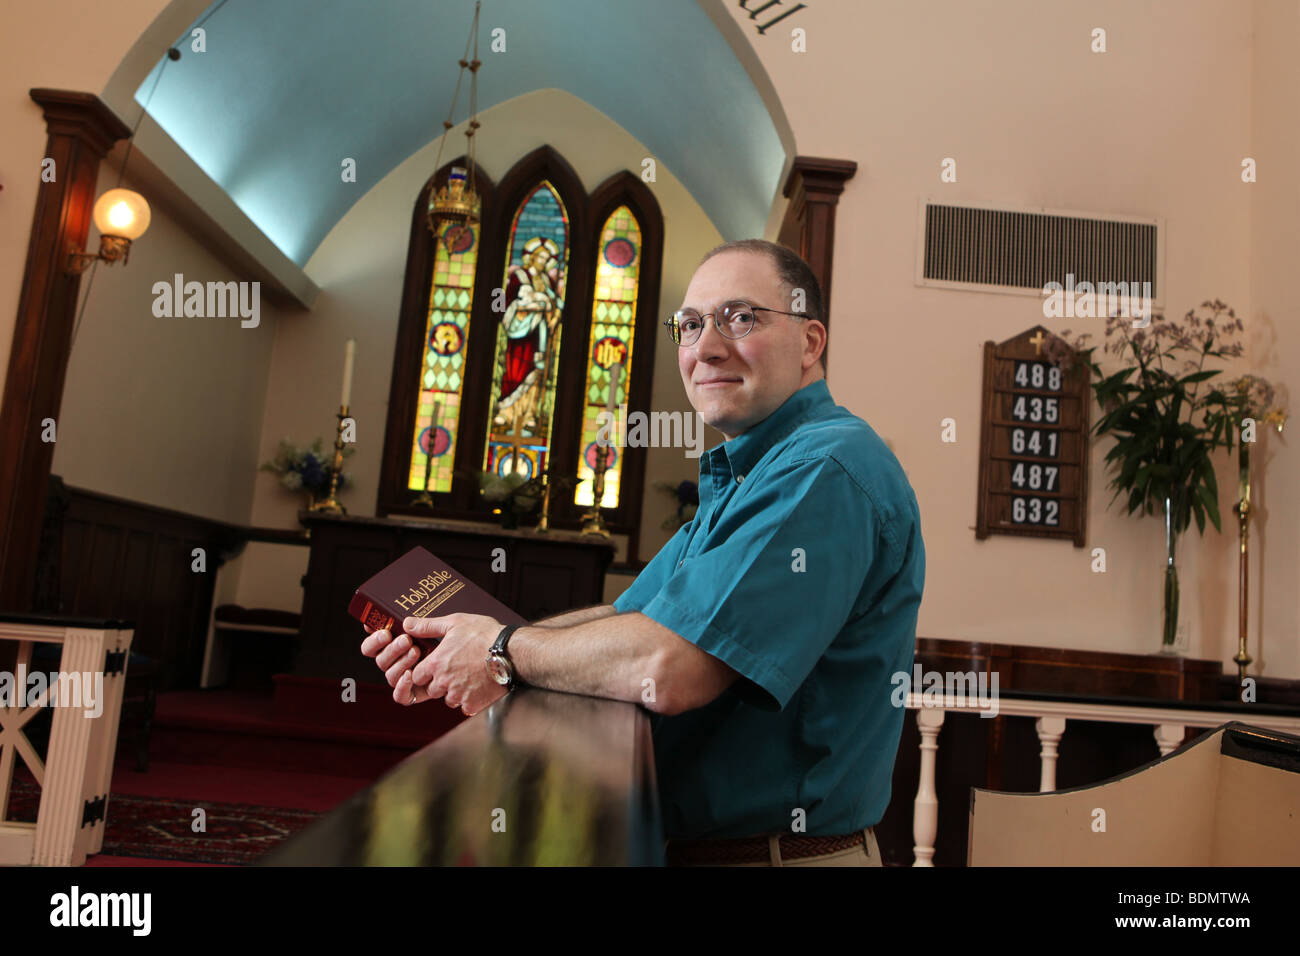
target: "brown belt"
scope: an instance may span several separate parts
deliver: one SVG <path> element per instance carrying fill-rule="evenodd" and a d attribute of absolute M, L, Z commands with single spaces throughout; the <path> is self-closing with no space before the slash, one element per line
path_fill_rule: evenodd
<path fill-rule="evenodd" d="M 736 863 L 770 863 L 771 857 L 768 836 L 731 839 L 668 840 L 665 852 L 666 863 L 670 866 L 731 864 Z M 785 834 L 779 836 L 778 848 L 781 860 L 793 860 L 821 855 L 866 844 L 863 830 L 849 834 L 832 836 L 804 836 Z"/>

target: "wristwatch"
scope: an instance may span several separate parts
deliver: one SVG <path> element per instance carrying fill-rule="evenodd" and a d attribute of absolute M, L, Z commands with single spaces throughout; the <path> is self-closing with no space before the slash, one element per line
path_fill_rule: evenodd
<path fill-rule="evenodd" d="M 498 684 L 504 685 L 508 690 L 513 690 L 516 683 L 514 666 L 507 653 L 507 645 L 510 638 L 520 625 L 505 625 L 490 649 L 485 661 L 490 675 Z"/>

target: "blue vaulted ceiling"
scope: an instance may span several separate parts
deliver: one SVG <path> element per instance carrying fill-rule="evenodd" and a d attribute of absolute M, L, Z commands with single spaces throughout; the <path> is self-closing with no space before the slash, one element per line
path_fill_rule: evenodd
<path fill-rule="evenodd" d="M 464 0 L 228 0 L 205 11 L 206 53 L 191 52 L 189 33 L 177 40 L 183 58 L 167 63 L 148 112 L 290 260 L 301 266 L 355 201 L 402 161 L 441 134 L 472 19 L 474 3 Z M 751 79 L 724 37 L 695 0 L 485 0 L 479 19 L 479 111 L 537 89 L 557 87 L 585 101 L 625 128 L 683 183 L 726 238 L 762 236 L 786 156 L 774 122 Z M 163 64 L 161 60 L 134 94 L 144 104 Z M 342 158 L 357 160 L 357 184 L 341 183 Z M 493 29 L 505 29 L 506 52 L 491 52 Z M 464 87 L 454 121 L 468 117 L 468 88 Z M 450 156 L 462 151 L 464 139 L 458 136 L 448 147 Z M 639 173 L 639 156 L 627 164 Z"/>

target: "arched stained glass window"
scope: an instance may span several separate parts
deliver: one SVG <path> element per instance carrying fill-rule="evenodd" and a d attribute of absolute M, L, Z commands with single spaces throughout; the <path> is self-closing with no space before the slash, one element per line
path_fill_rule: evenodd
<path fill-rule="evenodd" d="M 451 491 L 453 466 L 464 380 L 464 373 L 480 234 L 477 223 L 466 230 L 447 224 L 436 246 L 435 266 L 425 333 L 422 366 L 408 486 L 411 490 L 424 490 L 427 473 L 431 492 Z M 438 410 L 437 422 L 431 421 L 436 406 Z"/>
<path fill-rule="evenodd" d="M 499 322 L 490 396 L 489 424 L 484 452 L 484 470 L 500 475 L 516 472 L 529 479 L 545 472 L 550 447 L 560 351 L 560 321 L 563 311 L 568 264 L 569 226 L 567 214 L 555 188 L 544 180 L 533 189 L 516 210 L 509 232 L 504 282 L 505 306 Z"/>
<path fill-rule="evenodd" d="M 595 467 L 602 449 L 595 443 L 602 420 L 599 414 L 608 407 L 612 365 L 622 365 L 613 406 L 621 421 L 620 405 L 625 403 L 631 383 L 632 356 L 641 261 L 641 230 L 631 210 L 625 204 L 614 211 L 603 225 L 596 253 L 595 284 L 591 317 L 591 349 L 587 359 L 583 420 L 575 504 L 586 507 L 592 505 Z M 618 507 L 623 450 L 607 446 L 603 449 L 607 462 L 601 507 Z M 612 423 L 606 431 L 611 439 L 616 433 Z"/>
<path fill-rule="evenodd" d="M 394 352 L 376 515 L 431 516 L 481 525 L 502 521 L 501 505 L 484 493 L 481 473 L 550 476 L 555 485 L 547 499 L 549 529 L 578 532 L 587 522 L 591 503 L 597 417 L 609 399 L 611 366 L 622 363 L 614 404 L 644 411 L 650 407 L 662 267 L 663 221 L 656 198 L 635 173 L 620 170 L 589 191 L 563 156 L 545 144 L 519 158 L 498 182 L 475 166 L 474 179 L 481 201 L 481 216 L 464 235 L 453 234 L 445 221 L 435 235 L 428 228 L 430 194 L 470 161 L 462 155 L 441 167 L 422 186 L 412 206 L 407 259 Z M 626 535 L 628 560 L 636 560 L 643 505 L 647 451 L 639 447 L 610 449 L 602 518 L 614 535 Z M 528 529 L 539 516 L 535 511 L 520 523 Z M 429 499 L 423 497 L 426 465 L 429 469 Z"/>

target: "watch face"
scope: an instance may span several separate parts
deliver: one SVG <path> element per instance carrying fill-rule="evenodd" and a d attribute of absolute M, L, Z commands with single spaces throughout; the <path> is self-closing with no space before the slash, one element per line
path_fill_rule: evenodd
<path fill-rule="evenodd" d="M 509 666 L 503 658 L 494 655 L 487 658 L 487 666 L 490 674 L 497 683 L 503 685 L 508 685 L 511 680 L 511 672 Z"/>

